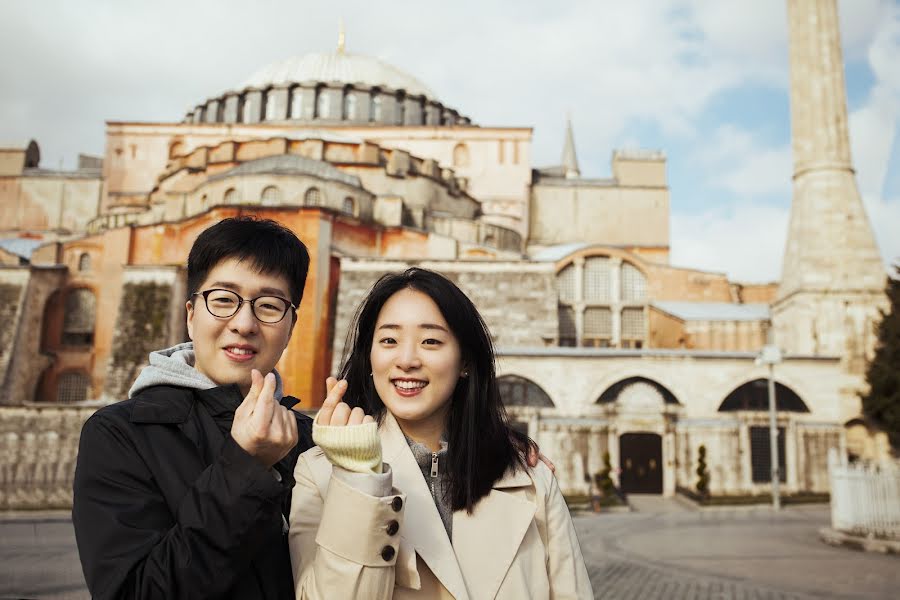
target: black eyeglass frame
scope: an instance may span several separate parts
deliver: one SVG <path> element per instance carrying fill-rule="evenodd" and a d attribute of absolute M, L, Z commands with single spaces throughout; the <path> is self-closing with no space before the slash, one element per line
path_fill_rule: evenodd
<path fill-rule="evenodd" d="M 266 294 L 250 299 L 244 298 L 232 290 L 221 288 L 215 288 L 192 293 L 190 297 L 201 296 L 204 300 L 204 305 L 211 316 L 222 319 L 229 319 L 238 313 L 242 307 L 244 303 L 249 303 L 251 308 L 251 312 L 255 318 L 261 323 L 268 324 L 276 324 L 283 321 L 288 312 L 292 310 L 296 312 L 297 308 L 290 300 L 273 294 Z M 208 296 L 214 292 L 226 292 L 232 294 L 238 298 L 237 306 L 233 312 L 226 316 L 220 316 L 215 314 L 208 306 Z M 256 307 L 255 303 L 262 298 L 276 298 L 285 302 L 287 306 L 279 319 L 275 321 L 267 321 L 260 319 L 256 312 Z"/>

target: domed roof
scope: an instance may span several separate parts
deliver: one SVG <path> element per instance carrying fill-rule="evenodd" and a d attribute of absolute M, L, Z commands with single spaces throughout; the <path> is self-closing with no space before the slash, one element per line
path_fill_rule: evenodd
<path fill-rule="evenodd" d="M 340 52 L 332 53 L 312 53 L 279 61 L 263 67 L 246 80 L 241 87 L 253 87 L 262 88 L 270 86 L 311 81 L 326 83 L 362 84 L 368 87 L 383 86 L 396 90 L 403 90 L 410 95 L 423 95 L 432 99 L 436 98 L 435 94 L 416 78 L 378 59 L 372 57 Z"/>

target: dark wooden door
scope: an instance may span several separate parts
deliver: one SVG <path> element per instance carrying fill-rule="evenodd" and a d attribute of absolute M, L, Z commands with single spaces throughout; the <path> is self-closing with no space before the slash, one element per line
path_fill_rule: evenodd
<path fill-rule="evenodd" d="M 659 494 L 663 493 L 662 450 L 662 439 L 660 435 L 649 433 L 628 433 L 620 436 L 620 486 L 624 493 L 638 493 Z"/>

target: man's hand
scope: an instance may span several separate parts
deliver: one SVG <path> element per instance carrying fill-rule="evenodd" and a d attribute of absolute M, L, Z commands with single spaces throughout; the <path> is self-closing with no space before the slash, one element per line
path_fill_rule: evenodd
<path fill-rule="evenodd" d="M 341 400 L 347 389 L 347 382 L 343 380 L 338 381 L 333 377 L 327 377 L 326 384 L 327 396 L 316 417 L 316 424 L 326 426 L 337 426 L 356 425 L 374 422 L 374 417 L 366 415 L 362 407 L 356 407 L 351 410 L 348 404 Z"/>
<path fill-rule="evenodd" d="M 276 382 L 274 374 L 270 373 L 263 377 L 259 370 L 253 369 L 251 373 L 252 384 L 249 392 L 241 404 L 236 410 L 231 430 L 231 436 L 239 446 L 262 463 L 268 469 L 288 454 L 298 441 L 298 435 L 296 419 L 293 413 L 281 405 L 274 397 Z"/>

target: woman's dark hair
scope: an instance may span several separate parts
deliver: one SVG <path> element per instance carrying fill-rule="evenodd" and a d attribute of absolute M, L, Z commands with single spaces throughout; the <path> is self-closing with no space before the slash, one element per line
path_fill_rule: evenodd
<path fill-rule="evenodd" d="M 454 283 L 438 273 L 420 268 L 411 268 L 401 273 L 386 274 L 377 281 L 358 310 L 348 333 L 340 376 L 349 383 L 344 399 L 351 407 L 358 406 L 381 421 L 387 410 L 376 391 L 372 377 L 370 356 L 377 319 L 385 303 L 398 291 L 410 289 L 423 293 L 434 301 L 458 341 L 468 377 L 460 378 L 453 392 L 447 422 L 449 499 L 453 510 L 467 509 L 470 513 L 478 501 L 489 493 L 493 485 L 508 469 L 525 468 L 526 455 L 533 442 L 525 435 L 511 428 L 500 396 L 496 378 L 494 353 L 488 329 L 473 303 Z"/>

